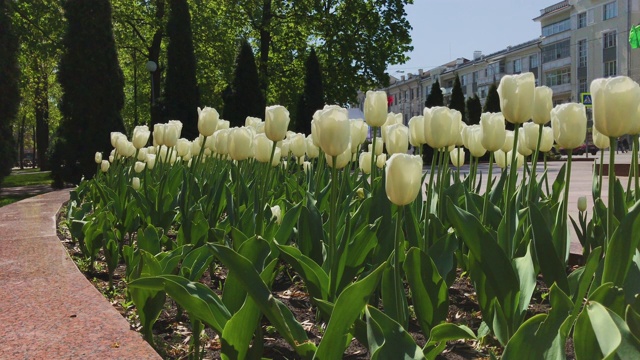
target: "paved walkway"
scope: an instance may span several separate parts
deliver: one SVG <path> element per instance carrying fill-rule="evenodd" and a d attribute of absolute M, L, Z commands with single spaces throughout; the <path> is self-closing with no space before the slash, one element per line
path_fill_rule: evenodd
<path fill-rule="evenodd" d="M 0 359 L 160 359 L 159 355 L 134 331 L 130 330 L 129 324 L 79 271 L 56 235 L 55 216 L 62 203 L 69 199 L 69 190 L 61 190 L 37 196 L 0 208 L 0 340 Z"/>

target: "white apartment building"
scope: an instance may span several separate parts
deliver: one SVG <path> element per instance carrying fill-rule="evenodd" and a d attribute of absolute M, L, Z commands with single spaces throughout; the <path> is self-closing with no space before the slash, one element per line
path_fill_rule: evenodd
<path fill-rule="evenodd" d="M 412 117 L 422 113 L 426 99 L 434 82 L 438 79 L 447 105 L 455 77 L 459 75 L 466 98 L 477 94 L 483 104 L 491 83 L 498 83 L 504 74 L 515 74 L 523 72 L 534 72 L 537 85 L 546 85 L 554 90 L 554 104 L 583 101 L 581 94 L 588 94 L 591 81 L 597 78 L 621 75 L 626 75 L 640 83 L 640 49 L 631 49 L 628 41 L 629 31 L 633 26 L 640 24 L 640 0 L 565 0 L 546 7 L 532 20 L 541 23 L 541 37 L 486 55 L 479 51 L 475 51 L 471 60 L 460 58 L 428 71 L 418 70 L 417 74 L 405 74 L 398 77 L 390 75 L 390 84 L 385 90 L 389 97 L 389 112 L 403 113 L 406 123 Z M 358 107 L 363 108 L 364 94 L 359 94 Z"/>

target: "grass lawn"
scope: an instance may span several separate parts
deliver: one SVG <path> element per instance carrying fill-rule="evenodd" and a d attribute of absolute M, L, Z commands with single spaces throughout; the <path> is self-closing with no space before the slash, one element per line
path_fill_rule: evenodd
<path fill-rule="evenodd" d="M 7 188 L 16 187 L 38 185 L 51 185 L 52 181 L 49 171 L 42 172 L 37 169 L 27 169 L 23 170 L 14 170 L 9 176 L 5 177 L 0 186 L 0 188 Z M 0 189 L 0 207 L 28 198 L 42 192 L 27 191 L 23 192 L 14 192 L 8 193 L 4 192 Z"/>
<path fill-rule="evenodd" d="M 0 185 L 2 188 L 35 185 L 50 185 L 52 182 L 50 171 L 41 172 L 37 169 L 28 169 L 24 170 L 14 170 L 10 175 L 5 178 Z"/>

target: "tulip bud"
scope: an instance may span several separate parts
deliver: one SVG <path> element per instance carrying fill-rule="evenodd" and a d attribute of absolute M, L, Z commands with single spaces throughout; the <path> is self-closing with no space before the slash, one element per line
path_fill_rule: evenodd
<path fill-rule="evenodd" d="M 294 157 L 304 157 L 306 150 L 306 139 L 304 134 L 299 133 L 295 133 L 289 138 L 290 144 L 290 150 Z"/>
<path fill-rule="evenodd" d="M 586 196 L 582 196 L 580 197 L 579 197 L 577 202 L 577 206 L 580 212 L 583 212 L 587 210 L 587 200 Z"/>
<path fill-rule="evenodd" d="M 312 164 L 308 161 L 304 161 L 306 162 L 303 162 L 303 169 L 305 173 L 305 174 L 309 172 L 312 168 Z"/>
<path fill-rule="evenodd" d="M 110 162 L 106 160 L 102 160 L 101 165 L 101 170 L 104 174 L 105 173 L 109 170 L 110 164 Z"/>
<path fill-rule="evenodd" d="M 376 157 L 376 166 L 381 169 L 384 168 L 384 167 L 386 163 L 387 157 L 385 153 L 382 153 Z"/>
<path fill-rule="evenodd" d="M 352 149 L 355 147 L 356 149 L 360 145 L 366 140 L 368 133 L 368 127 L 366 123 L 361 119 L 354 119 L 350 121 Z"/>
<path fill-rule="evenodd" d="M 381 129 L 381 133 L 383 141 L 383 142 L 387 143 L 388 139 L 387 132 L 388 134 L 388 128 L 393 125 L 398 124 L 403 124 L 403 115 L 400 113 L 388 113 L 386 122 L 382 125 Z"/>
<path fill-rule="evenodd" d="M 359 162 L 359 167 L 362 171 L 362 172 L 366 174 L 370 174 L 371 172 L 371 152 L 362 152 L 360 154 L 358 162 Z"/>
<path fill-rule="evenodd" d="M 269 139 L 276 142 L 284 139 L 286 135 L 290 120 L 289 112 L 284 106 L 278 105 L 266 107 L 265 114 L 265 133 Z"/>
<path fill-rule="evenodd" d="M 482 156 L 486 153 L 486 149 L 482 145 L 482 130 L 481 125 L 473 125 L 465 127 L 463 134 L 464 134 L 464 146 L 470 151 L 470 155 L 477 158 Z"/>
<path fill-rule="evenodd" d="M 172 120 L 165 126 L 164 139 L 164 145 L 170 148 L 176 145 L 178 140 L 180 136 L 182 126 L 179 121 Z"/>
<path fill-rule="evenodd" d="M 361 187 L 356 190 L 356 195 L 357 193 L 358 198 L 363 199 L 365 198 L 365 193 L 363 188 Z"/>
<path fill-rule="evenodd" d="M 387 118 L 388 106 L 388 102 L 386 92 L 382 91 L 367 91 L 365 99 L 364 110 L 365 120 L 369 126 L 376 127 L 381 127 L 385 122 Z"/>
<path fill-rule="evenodd" d="M 147 152 L 148 154 L 148 149 L 145 147 L 138 150 L 137 159 L 139 161 L 144 161 L 146 158 Z"/>
<path fill-rule="evenodd" d="M 506 153 L 512 150 L 513 146 L 514 136 L 514 132 L 509 130 L 508 129 L 505 133 L 505 140 L 501 148 L 502 151 Z"/>
<path fill-rule="evenodd" d="M 145 161 L 148 169 L 151 170 L 154 168 L 156 160 L 156 155 L 154 154 L 147 154 L 146 160 Z"/>
<path fill-rule="evenodd" d="M 402 124 L 395 124 L 387 127 L 387 137 L 386 142 L 387 151 L 389 155 L 397 153 L 406 153 L 408 148 L 409 142 L 409 131 L 408 127 Z"/>
<path fill-rule="evenodd" d="M 263 163 L 268 163 L 270 159 L 271 153 L 273 146 L 273 141 L 269 140 L 264 133 L 254 135 L 254 156 L 257 161 Z"/>
<path fill-rule="evenodd" d="M 594 125 L 597 130 L 604 135 L 610 137 L 618 137 L 630 133 L 634 124 L 630 120 L 635 118 L 638 111 L 638 105 L 640 102 L 640 86 L 630 78 L 625 76 L 617 76 L 619 77 L 596 79 L 592 82 L 590 87 L 593 103 L 593 115 Z"/>
<path fill-rule="evenodd" d="M 372 140 L 372 144 L 369 144 L 368 149 L 369 152 L 372 152 L 373 146 L 373 142 L 375 142 L 375 154 L 376 156 L 380 156 L 383 152 L 384 143 L 381 137 L 377 137 L 373 139 Z"/>
<path fill-rule="evenodd" d="M 525 160 L 523 155 L 517 152 L 516 153 L 516 166 L 517 168 L 521 168 L 524 164 L 524 160 Z M 513 151 L 511 151 L 506 154 L 506 160 L 508 165 L 510 166 L 512 165 L 511 163 L 512 159 Z"/>
<path fill-rule="evenodd" d="M 497 90 L 499 95 L 501 110 L 506 120 L 514 124 L 523 124 L 531 118 L 533 110 L 535 79 L 533 73 L 525 73 L 517 75 L 506 75 L 502 77 Z"/>
<path fill-rule="evenodd" d="M 229 129 L 230 127 L 230 122 L 226 120 L 220 119 L 218 122 L 218 124 L 216 130 Z"/>
<path fill-rule="evenodd" d="M 392 155 L 386 163 L 385 186 L 387 197 L 394 204 L 400 206 L 407 205 L 414 201 L 420 192 L 422 185 L 422 169 L 423 165 L 421 157 L 407 154 L 396 153 Z"/>
<path fill-rule="evenodd" d="M 305 140 L 306 142 L 306 148 L 307 156 L 309 159 L 313 159 L 318 157 L 319 155 L 319 148 L 314 144 L 313 140 L 312 135 L 308 135 Z"/>
<path fill-rule="evenodd" d="M 247 116 L 245 120 L 245 126 L 247 127 L 251 127 L 255 129 L 259 126 L 259 124 L 263 122 L 262 119 L 255 117 Z"/>
<path fill-rule="evenodd" d="M 465 159 L 465 152 L 463 148 L 458 148 L 457 148 L 452 149 L 449 154 L 451 162 L 454 166 L 458 168 L 464 165 Z"/>
<path fill-rule="evenodd" d="M 498 150 L 494 152 L 494 159 L 496 163 L 499 167 L 503 169 L 507 167 L 507 161 L 505 152 L 501 150 Z"/>
<path fill-rule="evenodd" d="M 150 131 L 148 127 L 149 126 L 144 125 L 142 126 L 136 126 L 134 129 L 132 138 L 132 142 L 134 146 L 136 149 L 140 149 L 146 146 L 150 136 Z"/>
<path fill-rule="evenodd" d="M 282 220 L 282 213 L 281 209 L 279 205 L 274 205 L 276 206 L 270 207 L 270 208 L 272 215 L 271 221 L 275 219 L 275 221 L 278 225 L 281 224 Z"/>
<path fill-rule="evenodd" d="M 594 127 L 593 126 L 592 131 L 593 143 L 597 148 L 602 150 L 610 147 L 610 138 L 602 134 Z"/>
<path fill-rule="evenodd" d="M 454 113 L 445 107 L 434 107 L 433 109 L 425 108 L 425 118 L 424 122 L 425 128 L 425 137 L 426 143 L 434 149 L 438 149 L 455 144 L 460 127 L 457 121 L 457 115 L 454 119 Z M 455 130 L 451 129 L 455 126 Z"/>
<path fill-rule="evenodd" d="M 464 122 L 460 121 L 458 121 L 458 131 L 454 132 L 452 128 L 452 137 L 456 139 L 455 140 L 453 145 L 457 147 L 467 146 L 466 145 L 464 137 L 468 126 Z M 460 114 L 460 120 L 461 118 L 461 112 Z"/>
<path fill-rule="evenodd" d="M 336 157 L 336 161 L 335 166 L 336 169 L 341 169 L 345 167 L 349 162 L 351 160 L 351 156 L 352 154 L 350 150 L 350 145 L 344 152 Z M 333 168 L 334 166 L 333 161 L 333 157 L 325 153 L 325 156 L 328 166 Z"/>
<path fill-rule="evenodd" d="M 155 154 L 156 152 L 156 147 L 154 146 L 148 146 L 146 149 L 148 154 Z"/>
<path fill-rule="evenodd" d="M 138 190 L 140 189 L 140 178 L 136 177 L 133 177 L 132 180 L 132 188 L 137 191 Z"/>
<path fill-rule="evenodd" d="M 542 137 L 539 150 L 541 152 L 549 152 L 553 147 L 554 142 L 553 135 L 553 130 L 549 127 L 543 127 Z"/>
<path fill-rule="evenodd" d="M 115 148 L 117 147 L 117 143 L 119 139 L 124 138 L 126 141 L 126 136 L 120 132 L 111 132 L 110 135 L 111 144 L 113 148 Z"/>
<path fill-rule="evenodd" d="M 234 128 L 230 130 L 228 144 L 229 154 L 233 160 L 239 161 L 247 159 L 253 156 L 253 140 L 254 136 L 250 128 L 244 127 L 239 128 Z"/>
<path fill-rule="evenodd" d="M 102 160 L 102 153 L 100 152 L 96 152 L 94 158 L 94 159 L 96 163 L 97 164 L 101 164 Z"/>
<path fill-rule="evenodd" d="M 587 121 L 585 108 L 583 104 L 571 103 L 557 105 L 551 112 L 551 120 L 554 137 L 555 142 L 560 146 L 566 149 L 573 149 L 584 143 L 586 135 L 586 129 Z"/>
<path fill-rule="evenodd" d="M 546 86 L 540 86 L 534 88 L 534 94 L 532 114 L 532 119 L 534 123 L 539 125 L 543 125 L 550 121 L 550 112 L 553 107 L 553 103 L 552 99 L 553 93 L 552 89 Z"/>
<path fill-rule="evenodd" d="M 409 141 L 412 146 L 417 147 L 421 146 L 421 145 L 426 143 L 424 136 L 424 116 L 415 116 L 410 119 L 408 124 L 409 128 Z"/>
<path fill-rule="evenodd" d="M 532 150 L 527 146 L 527 141 L 526 137 L 527 135 L 524 131 L 520 131 L 519 134 L 519 138 L 517 146 L 517 149 L 518 153 L 524 156 L 528 156 L 532 154 Z M 530 123 L 536 126 L 538 125 L 532 123 Z M 537 137 L 537 133 L 533 136 Z"/>
<path fill-rule="evenodd" d="M 109 163 L 113 163 L 115 159 L 114 155 L 110 155 L 108 159 Z"/>
<path fill-rule="evenodd" d="M 166 125 L 167 124 L 154 124 L 153 137 L 153 145 L 155 146 L 159 146 L 164 145 L 164 136 Z"/>
<path fill-rule="evenodd" d="M 219 120 L 219 114 L 215 108 L 205 107 L 202 109 L 198 106 L 198 123 L 197 125 L 199 133 L 203 136 L 207 137 L 212 135 L 216 130 Z"/>
<path fill-rule="evenodd" d="M 228 141 L 229 133 L 232 129 L 224 129 L 214 132 L 215 140 L 215 152 L 220 155 L 224 156 L 228 155 L 229 151 L 228 146 Z"/>
<path fill-rule="evenodd" d="M 523 145 L 531 151 L 535 151 L 537 146 L 539 130 L 539 125 L 535 123 L 531 122 L 526 122 L 528 123 L 523 124 L 522 133 L 524 133 L 524 137 Z M 518 145 L 520 149 L 520 141 Z"/>
<path fill-rule="evenodd" d="M 505 142 L 506 134 L 504 118 L 501 113 L 492 113 L 486 112 L 481 115 L 480 123 L 482 130 L 482 138 L 481 142 L 483 147 L 489 151 L 494 152 L 501 149 Z"/>
<path fill-rule="evenodd" d="M 134 165 L 134 169 L 135 173 L 139 173 L 143 171 L 146 165 L 145 163 L 140 161 L 136 161 L 136 162 Z"/>
<path fill-rule="evenodd" d="M 281 157 L 284 158 L 288 157 L 290 152 L 290 142 L 288 139 L 284 139 L 284 140 L 278 142 L 277 145 L 281 150 Z"/>
<path fill-rule="evenodd" d="M 184 138 L 180 138 L 177 142 L 176 147 L 177 155 L 181 157 L 184 157 L 188 155 L 191 150 L 191 142 L 188 140 Z"/>
<path fill-rule="evenodd" d="M 326 106 L 319 114 L 317 121 L 316 121 L 320 137 L 319 139 L 320 147 L 329 157 L 334 156 L 338 156 L 344 153 L 350 147 L 350 132 L 351 128 L 347 110 L 343 108 L 335 106 Z"/>

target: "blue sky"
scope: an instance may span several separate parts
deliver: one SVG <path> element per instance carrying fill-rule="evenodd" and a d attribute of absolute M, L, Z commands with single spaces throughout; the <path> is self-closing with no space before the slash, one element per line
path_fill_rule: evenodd
<path fill-rule="evenodd" d="M 412 58 L 406 63 L 401 65 L 389 65 L 388 74 L 395 75 L 397 71 L 417 73 L 420 68 L 427 70 L 443 64 L 458 57 L 472 59 L 474 50 L 481 50 L 485 55 L 505 48 L 510 45 L 516 45 L 538 37 L 541 33 L 540 24 L 532 20 L 540 14 L 540 10 L 557 2 L 544 0 L 414 0 L 414 4 L 406 7 L 408 19 L 413 29 L 411 33 L 414 50 L 408 55 Z"/>

